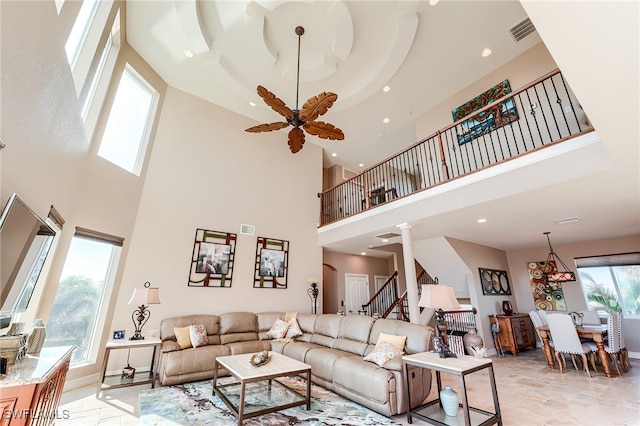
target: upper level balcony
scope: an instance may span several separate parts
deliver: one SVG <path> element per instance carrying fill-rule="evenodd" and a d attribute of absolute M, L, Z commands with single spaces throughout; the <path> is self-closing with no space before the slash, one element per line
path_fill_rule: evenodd
<path fill-rule="evenodd" d="M 502 87 L 496 86 L 489 100 L 479 97 L 470 102 L 468 111 L 461 110 L 458 115 L 470 112 L 453 123 L 422 140 L 398 154 L 371 167 L 354 177 L 319 194 L 321 200 L 320 227 L 396 202 L 418 193 L 431 190 L 444 184 L 548 148 L 593 131 L 592 127 L 559 70 L 555 70 L 515 91 L 508 93 Z M 476 105 L 486 105 L 478 109 Z"/>

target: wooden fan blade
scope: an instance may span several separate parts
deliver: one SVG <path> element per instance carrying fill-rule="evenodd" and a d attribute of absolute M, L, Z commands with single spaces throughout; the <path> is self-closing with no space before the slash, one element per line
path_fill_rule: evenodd
<path fill-rule="evenodd" d="M 309 134 L 317 136 L 324 139 L 335 140 L 344 140 L 344 135 L 342 130 L 329 123 L 323 122 L 319 122 L 309 121 L 304 124 L 304 128 Z"/>
<path fill-rule="evenodd" d="M 304 144 L 305 140 L 304 132 L 299 127 L 295 127 L 289 132 L 288 139 L 288 144 L 292 153 L 296 153 L 301 150 Z"/>
<path fill-rule="evenodd" d="M 307 100 L 299 114 L 302 120 L 311 121 L 315 120 L 319 116 L 324 115 L 337 99 L 337 94 L 329 92 L 323 92 L 318 95 Z"/>
<path fill-rule="evenodd" d="M 271 123 L 266 123 L 251 127 L 245 130 L 247 132 L 251 132 L 255 133 L 272 131 L 281 129 L 290 125 L 286 122 L 273 122 Z"/>
<path fill-rule="evenodd" d="M 262 86 L 257 86 L 257 92 L 267 105 L 271 107 L 275 111 L 283 116 L 289 120 L 293 119 L 294 115 L 293 111 L 289 108 L 286 105 L 282 100 L 278 98 L 272 93 Z"/>

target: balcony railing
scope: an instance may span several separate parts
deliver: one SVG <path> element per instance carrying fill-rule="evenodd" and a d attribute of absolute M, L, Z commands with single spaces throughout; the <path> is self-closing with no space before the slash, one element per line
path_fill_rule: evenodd
<path fill-rule="evenodd" d="M 319 194 L 321 203 L 320 226 L 328 224 L 392 201 L 442 184 L 451 180 L 587 133 L 593 130 L 587 118 L 558 69 L 515 91 L 507 94 L 442 129 L 398 154 L 369 168 L 360 174 Z"/>

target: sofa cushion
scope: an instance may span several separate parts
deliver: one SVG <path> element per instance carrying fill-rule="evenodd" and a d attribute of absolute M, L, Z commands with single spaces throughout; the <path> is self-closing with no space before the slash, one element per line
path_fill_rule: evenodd
<path fill-rule="evenodd" d="M 160 337 L 162 341 L 173 340 L 177 340 L 173 330 L 174 327 L 182 327 L 189 326 L 193 324 L 203 324 L 207 330 L 208 344 L 220 344 L 219 334 L 220 332 L 220 328 L 219 317 L 216 315 L 204 314 L 197 314 L 193 315 L 189 315 L 165 318 L 161 321 L 160 332 Z"/>
<path fill-rule="evenodd" d="M 341 321 L 346 317 L 336 314 L 322 314 L 316 320 L 314 333 L 311 337 L 310 342 L 318 344 L 330 348 L 332 348 L 336 338 L 338 337 Z"/>
<path fill-rule="evenodd" d="M 405 321 L 385 319 L 377 319 L 373 326 L 369 338 L 369 343 L 374 346 L 377 342 L 378 338 L 381 333 L 397 335 L 403 336 L 407 336 L 404 352 L 410 354 L 424 352 L 428 351 L 428 347 L 433 328 L 429 326 L 405 322 Z"/>
<path fill-rule="evenodd" d="M 284 321 L 277 317 L 270 330 L 267 332 L 267 336 L 272 339 L 279 339 L 284 338 L 290 326 L 290 323 Z"/>
<path fill-rule="evenodd" d="M 337 359 L 334 365 L 334 372 L 333 379 L 336 386 L 348 389 L 351 392 L 381 403 L 387 402 L 390 396 L 390 392 L 394 393 L 396 390 L 396 384 L 393 374 L 389 371 L 373 363 L 363 361 L 362 357 L 354 356 L 344 356 Z"/>
<path fill-rule="evenodd" d="M 407 336 L 394 335 L 392 334 L 380 333 L 377 341 L 376 346 L 382 342 L 387 342 L 391 344 L 395 347 L 400 351 L 404 351 L 406 340 Z"/>
<path fill-rule="evenodd" d="M 286 356 L 297 360 L 301 362 L 306 362 L 305 360 L 308 352 L 311 350 L 324 348 L 323 346 L 316 344 L 305 342 L 296 341 L 296 342 L 289 343 L 284 346 L 281 353 Z"/>
<path fill-rule="evenodd" d="M 194 348 L 207 345 L 208 344 L 208 340 L 205 326 L 201 324 L 197 325 L 191 325 L 189 330 L 191 343 Z"/>
<path fill-rule="evenodd" d="M 191 326 L 186 326 L 184 327 L 174 327 L 174 334 L 177 340 L 177 342 L 181 349 L 191 348 L 192 346 L 190 335 L 190 330 Z"/>
<path fill-rule="evenodd" d="M 280 312 L 263 312 L 256 314 L 258 322 L 258 336 L 260 340 L 264 340 L 269 339 L 267 333 L 273 325 L 276 319 L 280 318 L 281 320 L 283 314 Z"/>
<path fill-rule="evenodd" d="M 312 370 L 312 375 L 330 382 L 334 381 L 334 365 L 336 360 L 346 355 L 346 353 L 337 350 L 325 348 L 316 348 L 307 352 L 304 362 L 310 365 Z"/>
<path fill-rule="evenodd" d="M 264 350 L 268 351 L 271 350 L 271 345 L 269 341 L 252 340 L 254 341 L 242 341 L 238 342 L 230 343 L 226 345 L 229 349 L 232 355 L 251 353 L 255 353 L 260 352 Z"/>
<path fill-rule="evenodd" d="M 230 355 L 230 350 L 227 346 L 217 345 L 208 345 L 198 348 L 192 348 L 166 353 L 163 356 L 163 370 L 165 375 L 170 376 L 182 375 L 199 372 L 213 372 L 215 364 L 215 360 L 217 356 L 221 356 Z"/>
<path fill-rule="evenodd" d="M 299 313 L 296 317 L 299 326 L 303 334 L 296 339 L 297 341 L 306 342 L 310 342 L 313 334 L 315 330 L 315 323 L 319 315 L 313 314 L 309 314 Z"/>
<path fill-rule="evenodd" d="M 375 321 L 372 317 L 360 315 L 352 315 L 343 317 L 338 338 L 335 341 L 333 347 L 341 350 L 362 356 L 365 352 L 368 346 L 368 339 L 371 328 Z"/>
<path fill-rule="evenodd" d="M 381 341 L 376 345 L 374 350 L 365 357 L 363 360 L 373 362 L 382 367 L 390 361 L 390 360 L 404 353 L 394 345 L 386 341 Z"/>
<path fill-rule="evenodd" d="M 220 314 L 220 343 L 225 344 L 242 341 L 258 340 L 258 323 L 256 314 L 248 312 L 233 312 L 233 313 Z"/>

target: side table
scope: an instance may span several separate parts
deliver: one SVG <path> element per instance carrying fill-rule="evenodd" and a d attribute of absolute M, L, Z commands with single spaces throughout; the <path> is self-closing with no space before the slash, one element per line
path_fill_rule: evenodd
<path fill-rule="evenodd" d="M 437 386 L 437 397 L 415 408 L 410 408 L 407 412 L 408 423 L 412 424 L 412 417 L 416 417 L 433 425 L 488 425 L 497 424 L 502 426 L 502 421 L 499 404 L 492 361 L 486 358 L 477 358 L 459 354 L 457 358 L 440 358 L 439 353 L 431 352 L 425 352 L 411 355 L 403 356 L 403 368 L 405 376 L 405 383 L 409 383 L 407 379 L 409 375 L 408 365 L 411 365 L 435 371 Z M 468 401 L 465 379 L 467 375 L 484 369 L 488 370 L 494 406 L 494 412 L 489 412 L 478 408 L 470 407 Z M 457 416 L 446 416 L 439 399 L 440 391 L 442 390 L 441 373 L 454 375 L 459 377 L 460 389 L 460 402 Z M 406 385 L 406 393 L 407 401 L 411 401 L 410 388 Z"/>
<path fill-rule="evenodd" d="M 101 391 L 104 390 L 139 385 L 150 384 L 153 389 L 155 386 L 157 370 L 157 364 L 159 360 L 159 356 L 158 352 L 161 346 L 161 340 L 158 338 L 147 338 L 143 340 L 112 340 L 108 341 L 105 347 L 105 354 L 102 367 L 101 376 L 101 380 L 97 388 L 96 397 L 99 397 Z M 136 373 L 132 379 L 123 379 L 120 374 L 108 375 L 106 373 L 109 357 L 112 350 L 119 349 L 125 349 L 129 350 L 146 347 L 153 347 L 153 352 L 150 365 L 149 372 Z"/>

